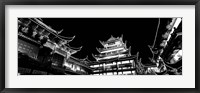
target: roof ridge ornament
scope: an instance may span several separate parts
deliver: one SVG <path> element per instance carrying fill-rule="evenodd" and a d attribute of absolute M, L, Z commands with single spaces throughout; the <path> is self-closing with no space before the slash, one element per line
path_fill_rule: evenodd
<path fill-rule="evenodd" d="M 63 29 L 59 30 L 61 31 L 57 31 L 57 34 L 59 34 L 63 32 Z"/>
<path fill-rule="evenodd" d="M 120 39 L 123 43 L 123 33 L 120 38 Z"/>
<path fill-rule="evenodd" d="M 107 41 L 115 40 L 117 38 L 113 37 L 113 36 L 112 34 L 111 36 Z"/>
<path fill-rule="evenodd" d="M 84 62 L 87 58 L 88 60 L 88 55 L 85 56 L 87 57 L 83 58 Z"/>

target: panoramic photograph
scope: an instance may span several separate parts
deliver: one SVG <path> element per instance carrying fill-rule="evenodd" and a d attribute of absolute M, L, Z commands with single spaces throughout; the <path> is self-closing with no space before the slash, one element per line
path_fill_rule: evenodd
<path fill-rule="evenodd" d="M 18 75 L 182 75 L 182 18 L 176 17 L 174 18 L 18 18 Z"/>

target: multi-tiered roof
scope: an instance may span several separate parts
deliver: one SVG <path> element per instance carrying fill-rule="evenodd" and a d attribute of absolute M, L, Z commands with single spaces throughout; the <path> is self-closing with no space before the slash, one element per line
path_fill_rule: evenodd
<path fill-rule="evenodd" d="M 97 61 L 110 59 L 115 58 L 119 58 L 124 57 L 131 56 L 131 47 L 127 48 L 126 44 L 127 42 L 124 43 L 123 40 L 123 35 L 120 37 L 118 37 L 116 38 L 112 36 L 106 41 L 105 42 L 101 41 L 100 40 L 101 45 L 105 48 L 97 48 L 97 51 L 101 54 L 97 55 L 93 55 L 93 56 Z"/>

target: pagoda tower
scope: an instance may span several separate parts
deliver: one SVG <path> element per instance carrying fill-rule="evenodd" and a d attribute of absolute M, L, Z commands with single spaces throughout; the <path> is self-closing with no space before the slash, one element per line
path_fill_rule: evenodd
<path fill-rule="evenodd" d="M 123 35 L 120 37 L 118 37 L 116 38 L 111 35 L 111 36 L 108 40 L 104 42 L 105 41 L 100 41 L 100 42 L 103 47 L 104 48 L 97 48 L 97 51 L 101 54 L 97 55 L 93 55 L 92 53 L 93 57 L 97 60 L 96 61 L 106 60 L 108 59 L 119 58 L 127 57 L 131 56 L 131 45 L 128 49 L 126 45 L 127 42 L 125 40 L 125 44 L 123 41 Z"/>

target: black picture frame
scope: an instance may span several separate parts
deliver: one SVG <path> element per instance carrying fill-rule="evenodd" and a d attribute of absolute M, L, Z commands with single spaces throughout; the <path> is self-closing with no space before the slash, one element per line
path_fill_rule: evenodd
<path fill-rule="evenodd" d="M 80 92 L 91 93 L 95 92 L 99 93 L 103 92 L 104 93 L 108 93 L 112 92 L 117 93 L 199 93 L 200 89 L 199 84 L 200 84 L 199 79 L 200 71 L 199 67 L 200 67 L 199 61 L 200 57 L 198 57 L 198 56 L 200 52 L 199 48 L 200 44 L 199 42 L 200 38 L 200 25 L 200 0 L 0 0 L 0 15 L 1 13 L 0 22 L 0 46 L 0 89 L 1 93 L 82 93 Z M 195 5 L 195 83 L 195 88 L 138 88 L 112 88 L 114 89 L 108 88 L 77 88 L 57 88 L 53 89 L 45 88 L 23 88 L 18 89 L 16 88 L 5 88 L 5 37 L 5 6 L 7 5 Z"/>

